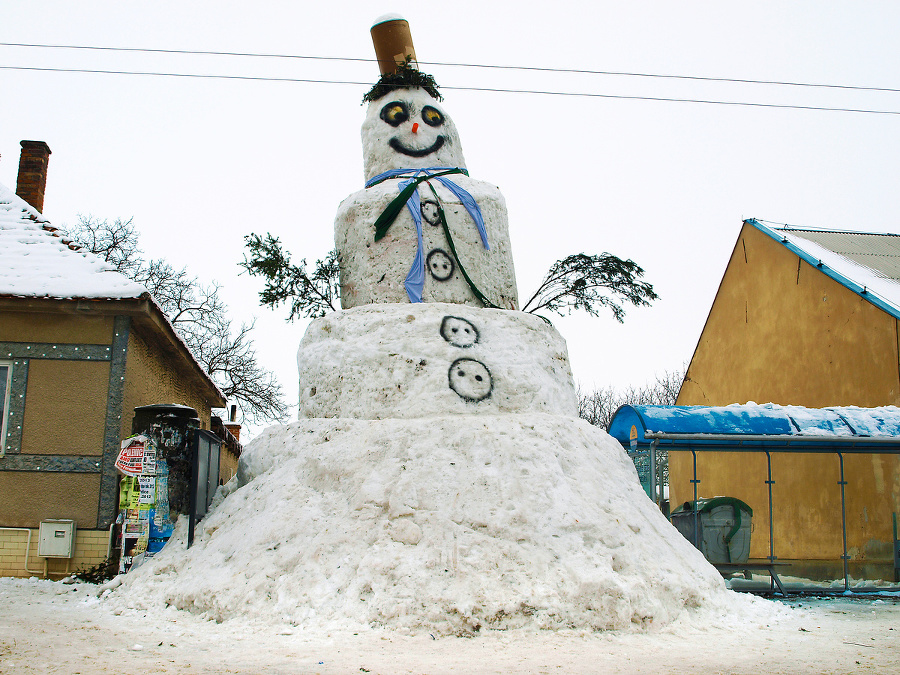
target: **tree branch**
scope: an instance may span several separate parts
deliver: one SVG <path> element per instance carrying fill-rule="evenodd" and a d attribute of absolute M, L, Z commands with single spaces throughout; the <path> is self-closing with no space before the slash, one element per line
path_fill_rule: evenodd
<path fill-rule="evenodd" d="M 534 313 L 540 310 L 546 310 L 562 315 L 581 308 L 592 316 L 598 316 L 600 307 L 610 308 L 617 321 L 623 322 L 625 313 L 620 302 L 627 302 L 636 306 L 649 306 L 650 302 L 658 298 L 651 284 L 639 280 L 645 272 L 631 260 L 622 260 L 610 254 L 590 255 L 579 253 L 567 257 L 554 263 L 537 290 L 523 307 L 523 311 Z"/>

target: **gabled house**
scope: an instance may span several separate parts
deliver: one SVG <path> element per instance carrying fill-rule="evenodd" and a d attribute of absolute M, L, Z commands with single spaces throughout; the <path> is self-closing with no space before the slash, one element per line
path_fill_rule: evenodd
<path fill-rule="evenodd" d="M 833 406 L 879 407 L 900 405 L 900 239 L 899 235 L 775 227 L 752 219 L 744 222 L 687 372 L 676 404 L 720 406 L 751 402 L 823 408 Z M 773 456 L 773 526 L 777 558 L 808 561 L 833 561 L 841 555 L 841 488 L 846 494 L 847 549 L 854 566 L 873 566 L 866 574 L 891 575 L 894 513 L 900 514 L 900 457 L 876 453 L 843 457 L 846 485 L 840 485 L 839 458 L 798 454 Z M 742 453 L 718 453 L 698 458 L 698 476 L 701 496 L 729 495 L 751 504 L 759 524 L 750 555 L 761 558 L 769 554 L 766 458 Z M 670 498 L 673 506 L 692 499 L 692 456 L 681 451 L 670 455 Z M 822 563 L 822 575 L 834 574 L 833 565 Z"/>
<path fill-rule="evenodd" d="M 134 407 L 151 404 L 178 403 L 198 410 L 201 428 L 210 429 L 212 408 L 225 407 L 225 398 L 187 348 L 147 290 L 111 268 L 106 262 L 74 245 L 41 215 L 49 149 L 44 142 L 23 141 L 16 194 L 0 184 L 0 432 L 0 575 L 52 574 L 94 565 L 107 557 L 112 524 L 118 511 L 118 478 L 114 465 L 122 439 L 130 435 Z M 75 547 L 73 559 L 42 558 L 38 555 L 40 522 L 57 519 L 76 521 Z"/>

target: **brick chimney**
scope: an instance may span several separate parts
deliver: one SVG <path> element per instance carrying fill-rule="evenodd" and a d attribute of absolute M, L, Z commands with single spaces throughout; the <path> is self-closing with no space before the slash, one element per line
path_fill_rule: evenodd
<path fill-rule="evenodd" d="M 21 148 L 16 194 L 27 202 L 39 212 L 43 213 L 43 207 L 50 150 L 47 144 L 42 141 L 32 141 L 24 140 L 20 142 Z"/>
<path fill-rule="evenodd" d="M 231 432 L 235 439 L 239 441 L 241 428 L 241 424 L 236 422 L 237 405 L 232 405 L 230 410 L 229 421 L 224 422 L 224 427 Z"/>

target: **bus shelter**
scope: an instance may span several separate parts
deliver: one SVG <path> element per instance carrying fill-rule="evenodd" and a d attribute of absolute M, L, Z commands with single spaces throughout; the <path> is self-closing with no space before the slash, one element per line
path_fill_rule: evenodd
<path fill-rule="evenodd" d="M 900 407 L 871 408 L 843 407 L 816 408 L 750 404 L 714 407 L 697 406 L 626 405 L 619 408 L 611 420 L 609 431 L 632 457 L 647 494 L 668 513 L 666 501 L 667 472 L 676 460 L 682 468 L 679 488 L 673 491 L 680 503 L 720 496 L 709 492 L 724 488 L 736 493 L 729 495 L 754 504 L 754 511 L 765 520 L 757 530 L 768 538 L 764 559 L 771 568 L 779 559 L 821 558 L 820 541 L 832 542 L 824 557 L 832 557 L 843 577 L 843 592 L 851 588 L 850 562 L 860 566 L 867 554 L 859 541 L 881 542 L 885 545 L 869 547 L 885 559 L 880 574 L 892 564 L 893 582 L 900 581 L 900 546 L 897 535 L 897 518 L 900 511 Z M 819 526 L 805 528 L 801 518 L 808 518 Z M 779 555 L 781 548 L 791 555 Z"/>

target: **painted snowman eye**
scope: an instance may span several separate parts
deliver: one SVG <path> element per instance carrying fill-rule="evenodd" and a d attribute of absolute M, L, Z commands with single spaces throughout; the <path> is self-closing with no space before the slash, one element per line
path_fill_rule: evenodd
<path fill-rule="evenodd" d="M 381 119 L 390 125 L 396 127 L 409 119 L 409 115 L 407 107 L 404 103 L 397 101 L 386 104 L 380 112 Z"/>
<path fill-rule="evenodd" d="M 444 121 L 443 115 L 436 109 L 430 106 L 424 106 L 422 110 L 422 118 L 425 123 L 433 127 L 440 126 Z"/>

